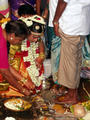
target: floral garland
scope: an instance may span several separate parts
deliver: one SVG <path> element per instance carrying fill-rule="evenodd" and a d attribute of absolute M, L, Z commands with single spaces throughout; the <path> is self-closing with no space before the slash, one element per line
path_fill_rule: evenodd
<path fill-rule="evenodd" d="M 26 68 L 31 78 L 33 83 L 37 86 L 40 86 L 43 79 L 44 79 L 44 75 L 42 73 L 40 76 L 39 71 L 39 70 L 36 65 L 35 60 L 38 56 L 39 58 L 39 53 L 38 46 L 39 42 L 34 42 L 30 43 L 26 38 L 22 43 L 21 47 L 21 51 L 25 53 L 24 54 L 23 59 L 26 66 Z"/>
<path fill-rule="evenodd" d="M 29 27 L 33 25 L 33 20 L 32 22 L 31 17 L 23 18 L 25 17 L 20 17 L 19 20 L 21 20 L 26 23 L 27 26 Z"/>
<path fill-rule="evenodd" d="M 45 21 L 44 21 L 43 17 L 42 17 L 38 15 L 34 15 L 26 18 L 22 17 L 21 17 L 18 19 L 24 21 L 28 27 L 32 26 L 33 24 L 33 22 L 39 23 L 40 24 L 45 25 Z"/>

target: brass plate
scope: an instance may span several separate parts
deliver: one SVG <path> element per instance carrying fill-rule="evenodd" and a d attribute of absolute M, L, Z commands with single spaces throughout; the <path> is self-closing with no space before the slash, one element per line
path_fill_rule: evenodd
<path fill-rule="evenodd" d="M 27 101 L 24 100 L 20 98 L 11 98 L 13 99 L 9 99 L 4 101 L 4 105 L 7 109 L 18 112 L 20 111 L 24 111 L 30 109 L 32 105 Z"/>

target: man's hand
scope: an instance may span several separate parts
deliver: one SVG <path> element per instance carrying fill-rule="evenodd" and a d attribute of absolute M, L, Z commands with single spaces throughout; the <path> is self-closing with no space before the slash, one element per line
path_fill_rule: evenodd
<path fill-rule="evenodd" d="M 58 25 L 59 20 L 61 17 L 67 5 L 67 3 L 63 0 L 58 0 L 58 2 L 56 10 L 53 21 L 54 29 L 56 36 L 59 36 L 60 38 L 59 30 L 59 26 L 60 22 Z"/>

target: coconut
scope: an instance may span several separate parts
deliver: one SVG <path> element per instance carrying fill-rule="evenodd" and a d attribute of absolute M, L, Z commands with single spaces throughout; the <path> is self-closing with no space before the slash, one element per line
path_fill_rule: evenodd
<path fill-rule="evenodd" d="M 85 108 L 81 105 L 76 104 L 75 106 L 74 104 L 74 116 L 78 118 L 80 118 L 84 117 L 86 113 Z"/>
<path fill-rule="evenodd" d="M 82 118 L 85 120 L 90 120 L 90 112 L 87 112 L 85 116 Z"/>

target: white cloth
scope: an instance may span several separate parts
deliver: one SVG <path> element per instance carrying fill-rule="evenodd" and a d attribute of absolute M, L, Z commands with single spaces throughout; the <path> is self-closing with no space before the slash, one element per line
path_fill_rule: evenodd
<path fill-rule="evenodd" d="M 64 2 L 68 3 L 70 0 L 64 0 Z"/>
<path fill-rule="evenodd" d="M 53 27 L 53 23 L 52 22 L 54 18 L 55 13 L 58 1 L 59 0 L 50 0 L 49 3 L 49 22 L 48 26 L 51 27 Z M 68 2 L 70 0 L 65 0 L 63 1 Z"/>
<path fill-rule="evenodd" d="M 65 34 L 72 35 L 88 35 L 90 32 L 90 0 L 68 0 L 68 3 L 65 10 L 64 11 L 60 19 L 59 20 L 59 25 L 62 30 Z"/>

